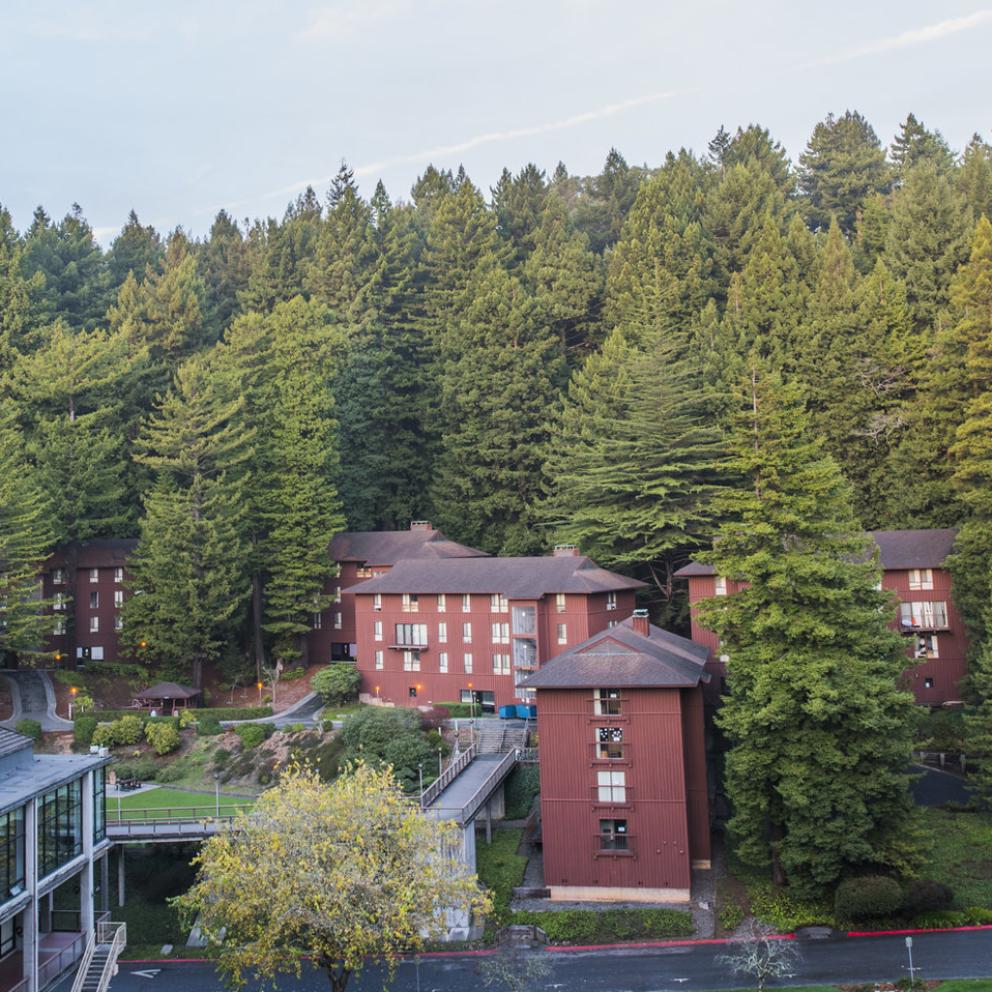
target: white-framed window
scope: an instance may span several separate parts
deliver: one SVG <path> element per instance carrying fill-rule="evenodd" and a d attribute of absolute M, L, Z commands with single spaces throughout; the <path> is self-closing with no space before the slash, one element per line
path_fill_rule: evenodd
<path fill-rule="evenodd" d="M 471 622 L 463 622 L 462 627 L 462 638 L 464 643 L 472 643 L 472 626 Z"/>
<path fill-rule="evenodd" d="M 596 749 L 597 758 L 601 760 L 619 760 L 624 757 L 623 734 L 623 727 L 599 727 L 596 731 Z"/>
<path fill-rule="evenodd" d="M 900 604 L 901 625 L 906 628 L 919 628 L 923 629 L 938 628 L 944 628 L 948 626 L 947 602 L 921 601 L 923 602 L 904 602 Z"/>
<path fill-rule="evenodd" d="M 119 584 L 123 583 L 124 579 L 124 568 L 119 566 L 114 568 L 114 583 Z"/>
<path fill-rule="evenodd" d="M 612 628 L 617 626 L 619 621 L 615 620 L 609 620 L 608 623 L 608 628 Z"/>
<path fill-rule="evenodd" d="M 116 608 L 121 608 L 124 603 L 124 594 L 123 590 L 114 590 L 114 604 Z"/>
<path fill-rule="evenodd" d="M 366 566 L 360 566 L 356 568 L 356 576 L 360 578 L 371 578 L 373 574 L 371 569 Z"/>
<path fill-rule="evenodd" d="M 926 677 L 924 680 L 924 688 L 928 689 L 932 689 L 934 686 L 934 679 L 931 677 Z"/>
<path fill-rule="evenodd" d="M 556 593 L 556 611 L 560 613 L 565 612 L 566 608 L 566 594 L 562 593 Z"/>
<path fill-rule="evenodd" d="M 122 615 L 116 614 L 114 618 L 114 629 L 118 632 L 122 630 L 124 626 L 123 619 Z"/>
<path fill-rule="evenodd" d="M 599 826 L 600 851 L 629 851 L 629 839 L 627 819 L 600 819 Z"/>
<path fill-rule="evenodd" d="M 64 635 L 66 632 L 66 619 L 63 617 L 56 617 L 54 621 L 53 630 L 53 635 Z"/>
<path fill-rule="evenodd" d="M 411 671 L 420 671 L 420 652 L 415 650 L 403 650 L 403 670 L 408 672 Z"/>
<path fill-rule="evenodd" d="M 98 591 L 92 591 L 89 596 L 89 603 L 90 609 L 98 609 L 100 604 Z"/>
<path fill-rule="evenodd" d="M 437 612 L 446 612 L 446 594 L 442 593 L 437 595 Z"/>
<path fill-rule="evenodd" d="M 923 569 L 911 569 L 909 572 L 909 588 L 912 590 L 932 590 L 934 587 L 932 569 L 927 568 Z"/>
<path fill-rule="evenodd" d="M 96 633 L 100 631 L 99 616 L 95 615 L 89 618 L 89 631 L 92 633 Z"/>
<path fill-rule="evenodd" d="M 497 644 L 510 644 L 509 623 L 503 622 L 494 622 L 492 625 L 492 643 Z"/>
<path fill-rule="evenodd" d="M 62 568 L 57 568 L 52 570 L 52 584 L 59 585 L 65 584 L 65 570 Z"/>
<path fill-rule="evenodd" d="M 597 785 L 598 801 L 603 802 L 622 803 L 626 802 L 625 771 L 597 771 Z"/>
<path fill-rule="evenodd" d="M 492 655 L 493 671 L 493 675 L 510 675 L 510 655 L 507 653 L 495 653 Z"/>
<path fill-rule="evenodd" d="M 419 597 L 417 594 L 405 593 L 402 596 L 402 612 L 419 612 Z"/>
<path fill-rule="evenodd" d="M 594 706 L 594 711 L 595 715 L 621 715 L 621 694 L 619 689 L 611 688 L 601 688 L 594 690 L 593 694 Z"/>
<path fill-rule="evenodd" d="M 67 600 L 66 594 L 58 591 L 53 598 L 53 610 L 62 612 L 66 610 Z"/>
<path fill-rule="evenodd" d="M 93 645 L 90 650 L 90 656 L 91 660 L 104 660 L 104 647 L 99 645 Z"/>
<path fill-rule="evenodd" d="M 916 642 L 914 648 L 914 658 L 919 659 L 934 659 L 939 658 L 938 637 L 937 633 L 921 633 L 916 636 Z"/>
<path fill-rule="evenodd" d="M 444 651 L 439 653 L 439 672 L 444 673 L 448 673 L 448 653 Z"/>
<path fill-rule="evenodd" d="M 491 596 L 490 610 L 494 613 L 505 613 L 509 611 L 508 599 L 505 595 L 498 593 L 493 593 Z"/>
<path fill-rule="evenodd" d="M 381 620 L 375 620 L 373 625 L 374 637 L 374 641 L 383 641 L 383 625 Z"/>
<path fill-rule="evenodd" d="M 313 630 L 318 630 L 322 629 L 322 613 L 318 612 L 312 613 L 311 625 Z"/>
<path fill-rule="evenodd" d="M 616 592 L 609 592 L 607 595 L 606 610 L 612 611 L 617 609 L 617 596 Z"/>
<path fill-rule="evenodd" d="M 461 604 L 462 612 L 466 613 L 471 612 L 471 594 L 462 594 L 461 600 Z"/>
<path fill-rule="evenodd" d="M 334 629 L 338 630 L 342 629 L 342 614 L 340 611 L 336 611 L 333 615 L 333 623 Z"/>
<path fill-rule="evenodd" d="M 463 657 L 464 672 L 470 675 L 473 671 L 473 656 L 471 652 L 464 652 Z"/>
<path fill-rule="evenodd" d="M 438 622 L 438 639 L 439 643 L 447 643 L 447 622 Z"/>
<path fill-rule="evenodd" d="M 560 645 L 565 645 L 568 643 L 567 628 L 567 624 L 563 623 L 559 623 L 556 625 L 557 637 L 557 643 Z"/>
<path fill-rule="evenodd" d="M 99 568 L 89 568 L 89 581 L 92 583 L 97 583 L 99 580 Z"/>
<path fill-rule="evenodd" d="M 384 651 L 380 649 L 375 651 L 374 660 L 376 670 L 382 670 L 384 667 Z"/>
<path fill-rule="evenodd" d="M 427 631 L 427 624 L 401 623 L 395 625 L 395 634 L 396 638 L 395 643 L 399 645 L 421 646 L 428 644 Z"/>
<path fill-rule="evenodd" d="M 374 593 L 373 596 L 373 602 L 372 607 L 374 611 L 382 611 L 382 598 L 380 593 Z"/>
<path fill-rule="evenodd" d="M 714 584 L 715 582 L 714 593 L 717 596 L 727 596 L 727 580 L 725 576 L 715 576 Z"/>
<path fill-rule="evenodd" d="M 340 603 L 342 598 L 342 590 L 340 585 L 334 587 L 333 595 L 332 600 L 336 603 Z"/>

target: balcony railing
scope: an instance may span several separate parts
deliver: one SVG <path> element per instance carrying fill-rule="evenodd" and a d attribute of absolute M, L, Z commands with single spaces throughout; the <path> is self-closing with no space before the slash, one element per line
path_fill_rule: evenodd
<path fill-rule="evenodd" d="M 72 966 L 83 956 L 86 945 L 86 936 L 80 932 L 71 943 L 39 963 L 38 972 L 38 988 L 43 989 L 53 982 Z"/>

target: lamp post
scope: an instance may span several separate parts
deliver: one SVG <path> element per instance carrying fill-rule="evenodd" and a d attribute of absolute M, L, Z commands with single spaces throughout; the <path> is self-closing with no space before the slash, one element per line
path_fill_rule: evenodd
<path fill-rule="evenodd" d="M 423 794 L 424 790 L 423 783 L 423 765 L 421 762 L 418 766 L 419 774 L 419 784 L 420 788 L 421 800 L 422 801 Z"/>
<path fill-rule="evenodd" d="M 220 776 L 218 772 L 214 772 L 213 776 L 215 783 L 215 815 L 219 820 L 219 786 Z"/>
<path fill-rule="evenodd" d="M 69 714 L 69 720 L 73 720 L 73 709 L 75 700 L 78 690 L 76 686 L 70 687 Z"/>
<path fill-rule="evenodd" d="M 259 706 L 263 705 L 262 704 L 262 698 L 263 682 L 258 680 L 257 684 L 258 694 L 258 698 Z"/>
<path fill-rule="evenodd" d="M 438 771 L 439 779 L 443 773 L 443 764 L 442 747 L 438 747 Z"/>
<path fill-rule="evenodd" d="M 470 693 L 470 717 L 474 722 L 474 713 L 475 695 L 473 687 L 473 682 L 469 681 L 468 686 Z"/>

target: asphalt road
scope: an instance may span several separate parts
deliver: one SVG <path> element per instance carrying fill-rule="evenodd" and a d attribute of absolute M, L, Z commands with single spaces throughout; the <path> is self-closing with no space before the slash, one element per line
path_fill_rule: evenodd
<path fill-rule="evenodd" d="M 537 987 L 562 992 L 670 992 L 748 987 L 747 978 L 731 974 L 718 958 L 727 951 L 725 944 L 694 944 L 655 948 L 541 952 L 552 962 L 552 973 Z M 862 983 L 905 977 L 908 960 L 904 935 L 797 941 L 801 956 L 795 975 L 778 983 L 782 985 Z M 992 977 L 992 930 L 914 934 L 913 956 L 917 979 Z M 198 963 L 121 963 L 110 992 L 220 992 L 224 987 L 210 965 Z M 419 963 L 404 961 L 389 988 L 394 992 L 464 992 L 481 988 L 478 971 L 479 956 L 455 954 L 448 956 L 424 956 Z M 285 976 L 276 985 L 281 992 L 329 992 L 329 984 L 325 975 L 306 968 L 300 980 Z M 370 968 L 349 986 L 349 992 L 379 992 L 383 987 L 383 972 Z M 249 982 L 248 990 L 261 988 Z"/>

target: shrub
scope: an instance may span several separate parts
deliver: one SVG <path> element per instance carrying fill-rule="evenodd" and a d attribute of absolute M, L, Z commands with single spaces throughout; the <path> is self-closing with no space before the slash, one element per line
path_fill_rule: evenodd
<path fill-rule="evenodd" d="M 178 748 L 180 744 L 180 734 L 174 720 L 166 723 L 149 723 L 145 729 L 145 735 L 148 742 L 159 755 L 164 755 Z"/>
<path fill-rule="evenodd" d="M 835 894 L 835 913 L 838 919 L 854 921 L 873 918 L 891 916 L 899 910 L 902 904 L 902 892 L 896 880 L 883 876 L 865 876 L 846 880 L 839 885 Z"/>
<path fill-rule="evenodd" d="M 436 708 L 442 708 L 448 711 L 449 718 L 467 718 L 473 715 L 480 715 L 480 708 L 477 706 L 473 707 L 468 703 L 464 703 L 453 701 L 443 701 L 436 704 Z"/>
<path fill-rule="evenodd" d="M 572 910 L 531 912 L 523 911 L 514 912 L 511 917 L 511 923 L 536 925 L 543 929 L 553 943 L 567 944 L 584 943 L 604 943 L 618 941 L 667 937 L 692 936 L 694 928 L 690 914 L 676 910 L 646 908 L 644 909 Z"/>
<path fill-rule="evenodd" d="M 505 790 L 506 819 L 522 819 L 529 815 L 535 797 L 539 794 L 540 788 L 539 769 L 537 765 L 518 765 L 511 773 L 507 780 Z"/>
<path fill-rule="evenodd" d="M 237 727 L 235 731 L 246 749 L 254 748 L 261 744 L 266 738 L 265 727 L 259 724 L 245 724 Z"/>
<path fill-rule="evenodd" d="M 450 716 L 449 711 L 443 707 L 434 707 L 425 711 L 421 711 L 421 728 L 425 731 L 434 731 L 439 732 L 444 723 Z"/>
<path fill-rule="evenodd" d="M 40 722 L 32 719 L 21 719 L 16 722 L 15 727 L 16 732 L 22 735 L 30 738 L 36 741 L 40 741 L 42 736 L 42 728 Z"/>
<path fill-rule="evenodd" d="M 741 924 L 745 917 L 745 911 L 737 902 L 730 902 L 723 905 L 719 912 L 719 924 L 721 929 L 725 932 L 731 932 L 737 929 Z"/>
<path fill-rule="evenodd" d="M 908 912 L 913 914 L 944 910 L 950 907 L 954 897 L 952 889 L 946 884 L 933 880 L 914 880 L 908 885 L 904 899 L 905 907 Z"/>
<path fill-rule="evenodd" d="M 303 667 L 298 667 L 281 672 L 280 681 L 295 681 L 304 678 L 306 675 L 307 669 Z"/>
<path fill-rule="evenodd" d="M 120 762 L 114 767 L 118 779 L 153 780 L 158 772 L 158 767 L 152 758 L 148 757 L 126 762 Z"/>
<path fill-rule="evenodd" d="M 436 764 L 437 756 L 420 729 L 420 715 L 416 711 L 400 708 L 367 707 L 345 718 L 340 735 L 345 749 L 341 762 L 363 760 L 374 765 L 392 765 L 397 781 L 407 788 L 415 788 L 418 783 L 418 765 L 423 764 L 428 770 Z"/>
<path fill-rule="evenodd" d="M 220 707 L 214 708 L 206 707 L 192 710 L 193 715 L 198 722 L 205 718 L 211 717 L 219 720 L 254 720 L 272 715 L 271 706 L 255 706 L 253 707 Z M 135 716 L 136 709 L 126 709 L 120 710 L 108 709 L 96 711 L 94 715 L 102 722 L 118 719 L 124 716 Z M 140 716 L 141 711 L 136 711 Z"/>
<path fill-rule="evenodd" d="M 354 664 L 338 663 L 327 666 L 316 673 L 311 680 L 311 686 L 313 690 L 319 693 L 327 704 L 341 704 L 353 701 L 357 698 L 361 682 L 361 676 Z"/>
<path fill-rule="evenodd" d="M 73 714 L 86 714 L 90 713 L 94 710 L 95 704 L 92 696 L 82 693 L 76 696 L 73 705 Z"/>
<path fill-rule="evenodd" d="M 196 712 L 189 708 L 185 708 L 180 711 L 178 719 L 180 729 L 184 729 L 197 723 L 197 719 Z"/>
<path fill-rule="evenodd" d="M 74 718 L 74 743 L 78 746 L 84 748 L 88 748 L 93 741 L 93 736 L 98 724 L 97 719 L 90 715 L 84 715 Z"/>
<path fill-rule="evenodd" d="M 156 770 L 155 777 L 156 781 L 162 783 L 169 783 L 178 781 L 184 777 L 186 769 L 183 763 L 184 759 L 160 767 Z"/>
<path fill-rule="evenodd" d="M 142 739 L 144 730 L 144 724 L 140 716 L 129 714 L 109 723 L 102 723 L 98 725 L 92 736 L 92 743 L 102 746 L 116 747 L 139 743 Z"/>
<path fill-rule="evenodd" d="M 232 753 L 227 749 L 219 746 L 214 753 L 212 760 L 214 766 L 219 768 L 223 766 L 230 757 Z"/>
<path fill-rule="evenodd" d="M 197 720 L 197 736 L 215 736 L 224 732 L 219 720 L 215 717 L 211 716 L 201 717 Z"/>

